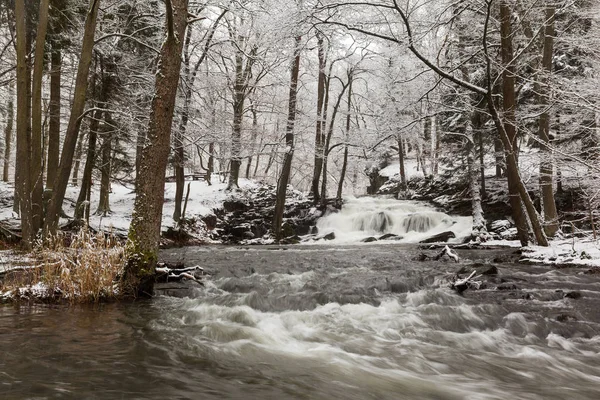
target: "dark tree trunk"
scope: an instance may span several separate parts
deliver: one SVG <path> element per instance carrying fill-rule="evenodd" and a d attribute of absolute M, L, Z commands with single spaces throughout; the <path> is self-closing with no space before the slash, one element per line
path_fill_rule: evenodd
<path fill-rule="evenodd" d="M 59 164 L 60 142 L 60 118 L 61 106 L 60 102 L 61 98 L 61 80 L 62 58 L 60 40 L 54 39 L 51 45 L 51 60 L 50 83 L 49 121 L 47 166 L 46 189 L 51 191 L 57 174 Z"/>
<path fill-rule="evenodd" d="M 83 147 L 85 135 L 82 135 L 78 140 L 77 145 L 74 156 L 74 163 L 72 175 L 71 179 L 71 183 L 74 187 L 79 185 L 79 172 L 82 158 L 83 154 Z"/>
<path fill-rule="evenodd" d="M 251 111 L 253 119 L 251 135 L 250 153 L 248 157 L 245 175 L 246 179 L 250 179 L 250 172 L 252 163 L 253 155 L 256 151 L 256 145 L 258 130 L 258 125 L 257 110 L 254 101 L 251 101 Z"/>
<path fill-rule="evenodd" d="M 320 198 L 319 187 L 319 183 L 322 170 L 324 153 L 323 147 L 325 139 L 325 134 L 324 129 L 325 123 L 324 108 L 326 84 L 326 72 L 325 70 L 327 62 L 323 35 L 317 32 L 318 44 L 318 50 L 319 68 L 317 94 L 317 114 L 316 123 L 315 146 L 315 150 L 313 174 L 311 189 L 315 204 L 319 202 Z"/>
<path fill-rule="evenodd" d="M 81 118 L 85 104 L 88 81 L 89 69 L 92 59 L 92 53 L 94 42 L 96 23 L 100 0 L 92 0 L 86 16 L 82 47 L 75 84 L 73 100 L 70 117 L 65 136 L 61 158 L 56 178 L 53 185 L 52 197 L 49 202 L 44 225 L 44 230 L 46 235 L 55 235 L 58 227 L 59 216 L 67 187 L 76 146 L 78 141 Z"/>
<path fill-rule="evenodd" d="M 106 216 L 111 213 L 109 198 L 110 190 L 110 184 L 112 153 L 112 147 L 113 133 L 116 128 L 116 124 L 108 111 L 104 113 L 105 128 L 103 134 L 101 166 L 101 181 L 99 201 L 98 207 L 94 214 L 101 216 Z"/>
<path fill-rule="evenodd" d="M 9 172 L 12 143 L 13 128 L 14 110 L 14 86 L 11 84 L 9 88 L 7 106 L 7 115 L 5 131 L 5 143 L 4 154 L 3 171 L 3 175 L 2 179 L 5 183 L 9 181 Z"/>
<path fill-rule="evenodd" d="M 29 125 L 28 118 L 29 102 L 28 83 L 26 18 L 24 0 L 15 0 L 15 7 L 16 30 L 17 80 L 17 117 L 16 121 L 17 141 L 17 161 L 15 187 L 18 197 L 21 220 L 22 238 L 22 244 L 25 249 L 30 249 L 32 245 L 34 233 L 32 227 L 32 211 L 30 189 L 31 191 L 31 184 L 29 171 L 30 149 L 31 142 L 28 130 Z"/>
<path fill-rule="evenodd" d="M 344 83 L 341 91 L 338 96 L 336 103 L 334 106 L 329 126 L 325 140 L 323 150 L 324 148 L 324 153 L 322 170 L 321 193 L 321 203 L 324 204 L 327 196 L 327 184 L 328 162 L 328 157 L 335 124 L 336 117 L 338 112 L 341 101 L 345 92 L 350 84 L 350 79 L 348 82 Z"/>
<path fill-rule="evenodd" d="M 99 121 L 102 116 L 102 112 L 98 110 L 93 114 L 89 129 L 88 143 L 88 147 L 85 165 L 79 193 L 75 208 L 74 219 L 79 221 L 84 219 L 90 206 L 89 201 L 92 182 L 92 174 L 96 158 L 96 147 Z"/>
<path fill-rule="evenodd" d="M 287 186 L 289 181 L 294 150 L 294 130 L 296 115 L 296 104 L 298 80 L 300 66 L 301 36 L 295 37 L 294 55 L 294 59 L 292 64 L 289 95 L 288 112 L 288 119 L 286 129 L 286 151 L 284 157 L 284 162 L 277 186 L 277 193 L 273 224 L 273 233 L 277 241 L 282 240 L 282 232 L 281 230 L 285 205 Z"/>
<path fill-rule="evenodd" d="M 353 74 L 351 70 L 348 74 L 348 88 L 347 105 L 346 126 L 346 130 L 344 148 L 344 153 L 342 167 L 336 197 L 337 201 L 342 199 L 343 186 L 347 169 L 349 146 L 350 132 L 351 112 L 352 98 L 351 100 L 352 92 L 352 88 Z"/>
<path fill-rule="evenodd" d="M 504 155 L 503 152 L 502 143 L 499 139 L 495 139 L 494 142 L 495 165 L 495 177 L 499 178 L 503 177 L 503 172 L 505 165 Z"/>
<path fill-rule="evenodd" d="M 37 29 L 34 65 L 32 81 L 32 104 L 31 125 L 32 129 L 31 142 L 30 177 L 31 186 L 32 218 L 32 228 L 34 235 L 42 228 L 43 218 L 43 170 L 42 166 L 43 152 L 42 101 L 42 84 L 46 36 L 48 21 L 49 0 L 41 0 L 39 7 L 39 17 Z"/>
<path fill-rule="evenodd" d="M 522 202 L 526 209 L 538 244 L 546 247 L 548 243 L 544 233 L 536 210 L 519 173 L 518 165 L 515 109 L 516 105 L 515 98 L 515 68 L 513 62 L 512 39 L 512 31 L 510 19 L 510 8 L 504 0 L 500 5 L 501 43 L 502 60 L 504 67 L 502 75 L 503 79 L 503 113 L 504 121 L 501 120 L 493 102 L 492 94 L 488 92 L 488 105 L 503 144 L 505 153 L 509 194 L 509 198 L 515 222 L 518 232 L 519 239 L 524 247 L 528 242 L 528 228 L 527 219 L 522 207 Z"/>
<path fill-rule="evenodd" d="M 552 153 L 548 145 L 550 142 L 549 136 L 550 124 L 550 116 L 547 109 L 548 105 L 549 86 L 547 82 L 549 78 L 542 75 L 542 82 L 540 82 L 539 89 L 538 103 L 544 109 L 539 119 L 539 126 L 538 135 L 542 143 L 541 147 L 540 176 L 539 181 L 542 193 L 542 199 L 544 215 L 544 229 L 547 236 L 554 236 L 559 229 L 557 212 L 553 188 L 553 166 Z M 554 30 L 555 8 L 550 6 L 546 9 L 542 67 L 545 73 L 552 74 L 552 61 L 555 31 Z"/>
<path fill-rule="evenodd" d="M 177 88 L 180 76 L 181 56 L 188 14 L 187 9 L 187 0 L 166 0 L 166 15 L 167 37 L 161 48 L 158 62 L 159 68 L 155 76 L 155 92 L 152 102 L 147 139 L 148 143 L 142 150 L 139 175 L 137 179 L 137 193 L 128 238 L 126 255 L 127 261 L 124 280 L 125 284 L 124 290 L 135 295 L 151 294 L 153 277 L 158 256 L 164 192 L 165 174 L 170 150 L 171 130 Z"/>
<path fill-rule="evenodd" d="M 405 160 L 405 154 L 403 140 L 402 135 L 399 131 L 397 138 L 398 146 L 399 162 L 399 166 L 400 170 L 399 170 L 401 181 L 402 188 L 405 189 L 406 187 L 407 179 L 406 181 Z"/>
<path fill-rule="evenodd" d="M 501 40 L 501 45 L 502 61 L 505 66 L 502 75 L 503 111 L 504 120 L 503 127 L 507 137 L 505 138 L 501 136 L 502 141 L 508 141 L 508 143 L 503 143 L 505 152 L 508 185 L 509 199 L 519 239 L 522 245 L 526 246 L 528 242 L 528 225 L 525 213 L 524 213 L 518 189 L 518 180 L 520 180 L 517 162 L 517 141 L 515 111 L 515 66 L 511 65 L 513 56 L 512 41 L 512 32 L 510 18 L 510 8 L 503 2 L 500 6 Z"/>
<path fill-rule="evenodd" d="M 479 150 L 479 164 L 480 170 L 481 192 L 481 198 L 484 199 L 487 197 L 486 189 L 485 168 L 485 150 L 483 136 L 483 131 L 481 127 L 475 134 L 477 138 Z"/>

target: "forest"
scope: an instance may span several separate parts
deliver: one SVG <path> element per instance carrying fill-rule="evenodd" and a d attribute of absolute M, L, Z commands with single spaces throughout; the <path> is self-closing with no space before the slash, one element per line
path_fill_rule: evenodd
<path fill-rule="evenodd" d="M 593 1 L 486 0 L 478 1 L 353 1 L 269 0 L 211 1 L 3 0 L 0 4 L 0 123 L 2 127 L 3 207 L 19 218 L 19 237 L 22 249 L 48 245 L 61 229 L 60 218 L 67 218 L 71 227 L 80 226 L 93 215 L 110 216 L 113 185 L 127 186 L 136 195 L 130 210 L 125 273 L 139 285 L 156 272 L 166 182 L 175 182 L 172 219 L 177 230 L 183 229 L 191 179 L 224 184 L 234 198 L 243 179 L 273 186 L 272 222 L 266 234 L 276 241 L 285 240 L 286 198 L 292 189 L 306 194 L 314 206 L 341 203 L 344 197 L 380 193 L 382 185 L 400 199 L 413 197 L 415 185 L 428 185 L 437 196 L 469 202 L 463 213 L 473 217 L 471 241 L 479 244 L 492 238 L 486 203 L 502 202 L 521 245 L 549 246 L 549 240 L 580 229 L 594 230 L 598 201 L 597 177 L 600 136 L 598 59 L 600 46 L 599 5 Z M 75 190 L 76 197 L 65 210 L 66 190 Z M 97 208 L 91 211 L 91 194 L 99 190 Z M 449 180 L 456 184 L 444 193 L 438 185 Z"/>
<path fill-rule="evenodd" d="M 600 0 L 0 0 L 0 399 L 301 399 L 538 400 L 597 399 L 600 367 Z"/>

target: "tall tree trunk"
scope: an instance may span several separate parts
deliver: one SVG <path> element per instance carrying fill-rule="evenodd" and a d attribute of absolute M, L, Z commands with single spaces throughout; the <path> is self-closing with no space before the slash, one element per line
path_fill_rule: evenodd
<path fill-rule="evenodd" d="M 164 195 L 165 174 L 170 150 L 171 130 L 177 88 L 180 76 L 181 56 L 188 14 L 187 9 L 188 0 L 166 0 L 166 15 L 167 37 L 161 48 L 158 63 L 158 70 L 155 76 L 155 92 L 152 103 L 148 129 L 147 144 L 142 150 L 139 175 L 137 181 L 137 191 L 126 249 L 127 263 L 124 276 L 125 290 L 135 295 L 143 294 L 150 295 L 152 290 L 152 278 L 154 274 L 158 255 Z"/>
<path fill-rule="evenodd" d="M 9 172 L 10 162 L 12 143 L 13 127 L 14 111 L 14 88 L 13 84 L 10 84 L 8 93 L 7 110 L 7 115 L 5 131 L 5 139 L 4 157 L 3 168 L 3 175 L 2 179 L 5 183 L 9 181 Z"/>
<path fill-rule="evenodd" d="M 350 84 L 350 80 L 349 82 L 344 83 L 341 91 L 338 96 L 336 103 L 333 109 L 329 126 L 325 140 L 323 148 L 324 152 L 323 161 L 322 171 L 321 192 L 321 202 L 323 205 L 326 200 L 327 194 L 327 184 L 328 162 L 328 157 L 330 149 L 331 139 L 333 135 L 336 117 L 338 112 L 341 101 L 345 92 Z"/>
<path fill-rule="evenodd" d="M 49 120 L 47 168 L 46 189 L 52 191 L 54 182 L 56 178 L 59 164 L 60 144 L 61 85 L 62 58 L 60 40 L 54 39 L 51 44 L 51 59 L 50 82 Z"/>
<path fill-rule="evenodd" d="M 352 92 L 353 72 L 351 70 L 348 74 L 348 79 L 349 83 L 348 85 L 347 108 L 345 136 L 344 153 L 342 167 L 336 197 L 337 201 L 342 199 L 343 186 L 345 178 L 347 167 L 348 155 L 349 147 L 348 145 L 350 137 L 351 108 L 352 102 L 351 100 Z"/>
<path fill-rule="evenodd" d="M 32 225 L 31 184 L 29 171 L 30 149 L 31 142 L 28 130 L 28 111 L 29 107 L 28 100 L 28 83 L 26 18 L 24 0 L 15 0 L 15 7 L 16 31 L 17 77 L 17 118 L 16 122 L 17 140 L 17 179 L 15 181 L 15 186 L 18 196 L 21 220 L 22 236 L 22 244 L 25 249 L 30 249 L 33 242 L 34 233 Z"/>
<path fill-rule="evenodd" d="M 191 81 L 190 60 L 189 49 L 192 31 L 191 26 L 188 26 L 185 33 L 185 40 L 183 50 L 183 63 L 184 77 L 187 88 L 183 91 L 182 96 L 183 104 L 178 129 L 175 130 L 173 137 L 173 166 L 175 173 L 175 190 L 174 211 L 172 217 L 175 223 L 179 223 L 182 213 L 182 206 L 185 182 L 185 174 L 184 165 L 185 159 L 184 144 L 184 139 L 187 127 L 189 116 L 189 104 L 191 96 L 192 83 Z"/>
<path fill-rule="evenodd" d="M 214 171 L 214 161 L 215 159 L 214 154 L 215 150 L 215 146 L 214 142 L 211 141 L 209 144 L 209 156 L 207 164 L 207 173 L 206 177 L 207 183 L 210 186 L 212 183 L 212 175 Z"/>
<path fill-rule="evenodd" d="M 244 105 L 246 97 L 245 87 L 244 70 L 242 54 L 236 54 L 235 76 L 235 80 L 233 96 L 233 124 L 231 142 L 231 163 L 227 190 L 237 189 L 239 186 L 238 182 L 241 163 L 241 145 L 242 125 L 244 109 Z"/>
<path fill-rule="evenodd" d="M 135 178 L 136 193 L 137 191 L 137 178 L 140 174 L 141 162 L 142 151 L 146 144 L 146 132 L 144 127 L 140 125 L 137 132 L 136 141 L 136 149 L 135 170 L 135 174 L 136 180 Z"/>
<path fill-rule="evenodd" d="M 496 138 L 494 141 L 495 166 L 495 174 L 496 178 L 500 178 L 503 176 L 503 172 L 505 165 L 502 143 L 500 139 Z"/>
<path fill-rule="evenodd" d="M 544 215 L 544 229 L 547 236 L 554 236 L 557 232 L 559 228 L 558 221 L 558 215 L 554 198 L 553 183 L 553 167 L 552 154 L 548 145 L 550 141 L 549 137 L 550 121 L 550 116 L 547 109 L 549 93 L 548 77 L 544 77 L 542 73 L 539 88 L 538 104 L 544 109 L 539 119 L 539 127 L 538 134 L 542 144 L 541 148 L 540 173 L 539 181 L 542 193 L 542 199 Z M 551 6 L 546 8 L 543 52 L 542 63 L 542 68 L 549 76 L 552 72 L 552 61 L 555 31 L 554 30 L 555 8 Z"/>
<path fill-rule="evenodd" d="M 85 135 L 83 135 L 78 139 L 77 145 L 74 156 L 74 163 L 71 180 L 73 186 L 79 186 L 79 172 L 82 158 L 83 154 L 83 147 Z"/>
<path fill-rule="evenodd" d="M 282 240 L 282 223 L 285 206 L 287 186 L 289 181 L 294 150 L 294 129 L 296 116 L 298 79 L 300 66 L 301 36 L 295 37 L 294 55 L 294 59 L 292 64 L 289 95 L 288 110 L 288 119 L 286 127 L 286 151 L 284 157 L 284 162 L 280 176 L 278 181 L 276 203 L 274 212 L 273 231 L 276 241 Z"/>
<path fill-rule="evenodd" d="M 481 190 L 481 198 L 484 199 L 487 197 L 486 187 L 485 170 L 485 162 L 484 160 L 485 156 L 485 152 L 483 136 L 483 131 L 480 129 L 476 134 L 479 150 L 479 166 L 480 170 Z"/>
<path fill-rule="evenodd" d="M 52 197 L 49 201 L 46 218 L 44 222 L 44 231 L 45 235 L 55 235 L 58 227 L 59 216 L 67 187 L 76 146 L 78 141 L 81 118 L 85 104 L 88 81 L 89 69 L 92 59 L 92 53 L 94 42 L 96 23 L 100 0 L 92 0 L 86 16 L 82 47 L 75 83 L 75 86 L 70 118 L 65 136 L 61 158 L 56 178 L 53 185 Z"/>
<path fill-rule="evenodd" d="M 250 153 L 248 157 L 245 175 L 246 179 L 250 179 L 250 172 L 252 164 L 253 155 L 256 151 L 256 145 L 258 130 L 258 123 L 257 114 L 258 114 L 255 103 L 254 101 L 251 101 L 251 111 L 253 119 L 252 126 L 251 136 Z"/>
<path fill-rule="evenodd" d="M 324 38 L 322 34 L 317 32 L 318 46 L 319 71 L 318 76 L 317 99 L 317 115 L 316 122 L 315 145 L 315 149 L 313 175 L 311 189 L 315 204 L 319 202 L 320 198 L 319 189 L 319 183 L 322 170 L 324 153 L 323 147 L 325 139 L 324 124 L 324 109 L 326 82 L 326 72 L 325 70 L 327 61 L 325 49 Z"/>
<path fill-rule="evenodd" d="M 112 159 L 112 145 L 113 133 L 116 128 L 116 124 L 108 111 L 104 113 L 105 128 L 103 134 L 101 168 L 101 181 L 99 201 L 98 207 L 94 215 L 105 216 L 111 213 L 109 198 L 110 190 L 111 163 Z"/>
<path fill-rule="evenodd" d="M 85 165 L 79 193 L 74 212 L 74 219 L 78 221 L 83 220 L 89 210 L 90 205 L 89 201 L 92 183 L 92 175 L 94 166 L 96 159 L 96 148 L 99 123 L 102 116 L 102 111 L 96 110 L 93 114 L 89 127 L 88 146 Z"/>
<path fill-rule="evenodd" d="M 37 31 L 34 64 L 32 83 L 32 123 L 30 172 L 32 211 L 32 229 L 35 235 L 42 227 L 43 203 L 43 182 L 42 163 L 43 153 L 42 144 L 43 140 L 42 113 L 42 79 L 43 75 L 45 46 L 48 21 L 49 0 L 41 0 L 39 7 L 39 17 Z"/>
<path fill-rule="evenodd" d="M 502 74 L 503 110 L 503 129 L 506 133 L 506 138 L 501 135 L 505 153 L 508 185 L 509 199 L 520 242 L 524 247 L 528 242 L 528 223 L 522 205 L 517 186 L 520 179 L 517 162 L 517 142 L 515 108 L 515 67 L 511 64 L 513 60 L 512 37 L 512 31 L 510 17 L 510 10 L 504 1 L 500 5 L 501 40 L 501 48 L 502 60 L 504 67 Z"/>
<path fill-rule="evenodd" d="M 538 215 L 520 175 L 517 161 L 518 157 L 515 110 L 516 105 L 515 98 L 515 68 L 513 62 L 512 39 L 512 31 L 510 19 L 510 9 L 506 1 L 502 1 L 500 5 L 501 43 L 502 60 L 504 67 L 502 75 L 503 79 L 502 87 L 503 91 L 503 113 L 504 121 L 501 120 L 495 107 L 491 92 L 488 93 L 488 107 L 498 131 L 504 148 L 505 154 L 509 195 L 514 220 L 517 227 L 519 239 L 524 246 L 528 244 L 528 236 L 527 219 L 522 207 L 522 201 L 526 209 L 538 244 L 544 246 L 549 245 L 540 223 Z"/>
<path fill-rule="evenodd" d="M 474 110 L 470 119 L 467 123 L 466 133 L 467 139 L 466 151 L 467 153 L 467 164 L 469 183 L 469 189 L 471 201 L 473 220 L 472 234 L 475 240 L 483 241 L 487 239 L 487 233 L 486 222 L 483 213 L 481 202 L 481 190 L 479 178 L 480 169 L 478 159 L 476 154 L 475 137 L 481 128 L 481 117 L 478 110 Z"/>
<path fill-rule="evenodd" d="M 400 170 L 399 171 L 401 180 L 402 190 L 406 190 L 407 178 L 406 180 L 405 161 L 405 147 L 403 143 L 402 133 L 399 131 L 397 135 L 398 148 L 399 160 L 399 166 Z"/>

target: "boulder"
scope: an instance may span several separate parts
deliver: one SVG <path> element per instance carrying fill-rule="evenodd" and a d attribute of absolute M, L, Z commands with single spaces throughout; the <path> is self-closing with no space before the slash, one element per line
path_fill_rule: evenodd
<path fill-rule="evenodd" d="M 216 228 L 218 220 L 217 221 L 217 216 L 214 214 L 210 214 L 202 217 L 202 221 L 205 223 L 207 230 L 212 230 Z"/>
<path fill-rule="evenodd" d="M 223 206 L 224 211 L 227 212 L 243 212 L 247 210 L 248 206 L 242 201 L 233 199 L 229 199 L 229 200 L 224 201 Z"/>
<path fill-rule="evenodd" d="M 453 231 L 447 231 L 440 233 L 430 237 L 419 242 L 422 244 L 432 243 L 439 242 L 447 242 L 449 239 L 457 237 L 456 236 Z"/>
<path fill-rule="evenodd" d="M 330 232 L 322 237 L 321 239 L 326 240 L 334 240 L 336 237 L 334 232 Z"/>
<path fill-rule="evenodd" d="M 400 236 L 395 234 L 389 233 L 388 233 L 379 237 L 377 240 L 401 240 L 404 238 Z"/>
<path fill-rule="evenodd" d="M 363 239 L 362 238 L 361 242 L 366 243 L 374 242 L 378 240 L 374 237 L 368 237 Z"/>

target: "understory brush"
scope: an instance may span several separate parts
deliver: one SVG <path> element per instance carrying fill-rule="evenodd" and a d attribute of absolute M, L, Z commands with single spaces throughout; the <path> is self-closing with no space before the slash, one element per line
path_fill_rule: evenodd
<path fill-rule="evenodd" d="M 20 268 L 7 274 L 0 283 L 0 292 L 9 292 L 14 300 L 38 300 L 54 302 L 89 303 L 114 300 L 119 297 L 119 282 L 122 274 L 124 261 L 124 245 L 110 233 L 92 233 L 86 228 L 82 228 L 78 233 L 69 235 L 63 234 L 57 236 L 44 245 L 37 246 L 32 254 L 33 266 Z"/>

